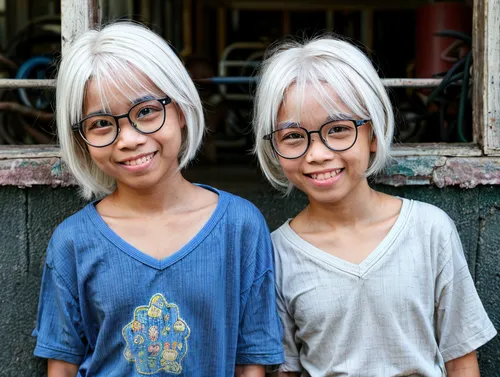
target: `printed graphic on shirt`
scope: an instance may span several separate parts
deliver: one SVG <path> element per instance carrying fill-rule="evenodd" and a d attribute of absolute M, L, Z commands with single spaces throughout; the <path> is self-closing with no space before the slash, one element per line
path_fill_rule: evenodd
<path fill-rule="evenodd" d="M 178 374 L 182 372 L 181 362 L 188 350 L 187 339 L 190 334 L 190 329 L 181 317 L 177 305 L 168 302 L 162 294 L 158 293 L 151 298 L 149 305 L 137 307 L 134 311 L 133 320 L 124 327 L 122 333 L 127 345 L 124 351 L 124 357 L 131 362 L 135 362 L 137 371 L 141 374 L 150 375 L 162 370 L 169 373 Z"/>

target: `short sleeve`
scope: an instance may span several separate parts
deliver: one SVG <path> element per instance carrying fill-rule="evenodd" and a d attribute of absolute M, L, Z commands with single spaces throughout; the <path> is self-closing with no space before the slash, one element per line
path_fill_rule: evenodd
<path fill-rule="evenodd" d="M 256 241 L 254 245 L 254 253 L 255 257 L 250 259 L 252 262 L 245 266 L 242 273 L 252 279 L 252 284 L 241 293 L 241 309 L 236 360 L 236 364 L 276 365 L 283 362 L 282 332 L 281 325 L 277 312 L 274 285 L 274 270 L 272 248 L 269 231 L 262 218 L 257 230 L 254 234 Z"/>
<path fill-rule="evenodd" d="M 64 277 L 55 269 L 59 259 L 60 249 L 63 245 L 57 243 L 57 236 L 52 238 L 47 251 L 47 258 L 43 272 L 36 327 L 32 335 L 37 338 L 34 355 L 43 358 L 60 360 L 79 365 L 82 361 L 86 351 L 85 339 L 79 307 L 75 292 L 76 288 L 68 284 L 69 277 Z M 63 270 L 67 270 L 71 261 L 66 258 Z"/>
<path fill-rule="evenodd" d="M 439 254 L 439 258 L 441 266 L 436 279 L 436 332 L 440 351 L 445 362 L 461 357 L 475 350 L 486 343 L 496 335 L 496 330 L 487 315 L 475 288 L 473 280 L 469 271 L 460 240 L 455 226 L 451 222 L 451 233 L 449 241 Z"/>
<path fill-rule="evenodd" d="M 296 342 L 296 335 L 297 328 L 293 319 L 289 314 L 280 291 L 278 289 L 276 293 L 277 297 L 277 305 L 283 328 L 283 342 L 285 358 L 285 362 L 280 366 L 279 370 L 283 372 L 299 372 L 304 371 L 300 362 L 299 348 L 300 350 L 300 343 Z"/>

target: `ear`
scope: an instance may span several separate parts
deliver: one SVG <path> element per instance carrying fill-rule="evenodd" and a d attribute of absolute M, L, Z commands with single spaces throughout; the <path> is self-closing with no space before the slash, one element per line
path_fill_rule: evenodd
<path fill-rule="evenodd" d="M 179 109 L 179 120 L 181 127 L 182 128 L 186 126 L 186 119 L 183 112 Z"/>
<path fill-rule="evenodd" d="M 373 134 L 370 143 L 370 152 L 375 153 L 377 150 L 377 139 L 375 135 L 376 134 Z"/>
<path fill-rule="evenodd" d="M 185 127 L 186 125 L 186 119 L 184 114 L 181 108 L 175 102 L 175 106 L 178 116 L 178 121 L 181 127 L 181 129 Z"/>

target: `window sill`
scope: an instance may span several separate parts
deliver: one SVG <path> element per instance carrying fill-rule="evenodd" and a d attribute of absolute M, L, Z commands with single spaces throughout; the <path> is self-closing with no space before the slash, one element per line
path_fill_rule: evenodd
<path fill-rule="evenodd" d="M 417 185 L 434 185 L 438 187 L 457 186 L 464 188 L 472 188 L 478 185 L 500 185 L 500 157 L 481 156 L 481 151 L 476 145 L 458 144 L 449 144 L 413 145 L 405 144 L 394 146 L 394 158 L 384 174 L 377 177 L 374 182 L 394 186 Z M 54 146 L 0 146 L 0 186 L 30 187 L 34 185 L 48 185 L 54 187 L 64 187 L 73 186 L 77 183 L 61 163 L 59 149 Z M 234 171 L 251 171 L 249 167 L 238 167 L 230 166 L 226 169 L 233 172 L 229 174 L 221 174 L 225 169 L 217 165 L 216 169 L 204 167 L 199 171 L 195 168 L 189 170 L 187 175 L 190 180 L 201 181 L 198 177 L 203 177 L 215 185 L 219 182 L 223 183 L 231 177 L 231 182 L 236 181 L 233 176 Z M 238 174 L 238 180 L 262 182 L 259 173 L 253 172 Z"/>

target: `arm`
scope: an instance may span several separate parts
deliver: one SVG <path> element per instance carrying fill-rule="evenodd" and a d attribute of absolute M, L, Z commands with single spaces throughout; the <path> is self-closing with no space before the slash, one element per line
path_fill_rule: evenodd
<path fill-rule="evenodd" d="M 264 366 L 258 365 L 236 365 L 235 372 L 235 377 L 265 377 L 265 370 Z"/>
<path fill-rule="evenodd" d="M 458 358 L 449 361 L 445 364 L 447 372 L 448 377 L 480 377 L 479 368 L 475 351 Z"/>
<path fill-rule="evenodd" d="M 48 359 L 48 377 L 76 377 L 78 370 L 78 366 L 74 364 L 69 363 L 62 361 L 52 359 Z"/>
<path fill-rule="evenodd" d="M 278 365 L 284 361 L 282 340 L 282 332 L 280 320 L 276 308 L 276 301 L 274 285 L 274 272 L 271 240 L 267 226 L 263 217 L 254 206 L 244 205 L 240 215 L 249 219 L 245 225 L 244 234 L 252 234 L 243 242 L 241 272 L 240 309 L 236 355 L 234 364 L 241 368 L 245 366 L 253 366 L 259 370 L 256 366 Z M 244 367 L 245 376 L 252 370 Z"/>
<path fill-rule="evenodd" d="M 449 241 L 444 243 L 438 256 L 436 265 L 438 266 L 435 287 L 435 322 L 436 336 L 449 376 L 479 376 L 475 351 L 482 346 L 496 335 L 496 331 L 483 306 L 477 292 L 467 264 L 464 252 L 455 226 L 452 222 L 442 238 Z"/>
<path fill-rule="evenodd" d="M 36 345 L 34 351 L 35 356 L 49 360 L 49 368 L 55 371 L 48 376 L 64 376 L 68 375 L 59 372 L 66 370 L 60 367 L 65 364 L 73 365 L 72 376 L 76 375 L 76 367 L 82 363 L 86 352 L 88 342 L 86 341 L 84 328 L 78 300 L 77 283 L 77 272 L 73 248 L 68 231 L 58 227 L 52 237 L 48 247 L 41 285 L 36 327 L 32 335 L 36 337 Z M 62 273 L 58 272 L 57 267 L 61 267 Z"/>

